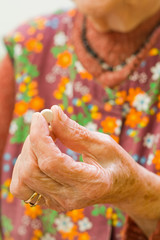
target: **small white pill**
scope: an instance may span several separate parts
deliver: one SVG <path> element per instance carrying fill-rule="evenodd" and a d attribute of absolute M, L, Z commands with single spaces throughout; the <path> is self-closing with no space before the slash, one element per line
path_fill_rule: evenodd
<path fill-rule="evenodd" d="M 52 122 L 53 118 L 53 112 L 52 111 L 48 109 L 45 109 L 41 111 L 41 113 L 48 123 Z"/>

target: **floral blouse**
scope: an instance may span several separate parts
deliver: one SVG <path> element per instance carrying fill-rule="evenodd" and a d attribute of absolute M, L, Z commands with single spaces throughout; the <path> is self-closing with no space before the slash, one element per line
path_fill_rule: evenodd
<path fill-rule="evenodd" d="M 149 170 L 160 175 L 160 63 L 160 38 L 150 50 L 147 57 L 127 79 L 117 87 L 113 88 L 104 87 L 87 71 L 79 60 L 72 42 L 72 30 L 75 14 L 75 9 L 67 12 L 59 12 L 46 16 L 39 17 L 25 23 L 9 35 L 4 38 L 6 47 L 14 65 L 16 85 L 16 98 L 15 102 L 14 115 L 10 126 L 8 139 L 3 157 L 3 161 L 1 177 L 1 217 L 2 239 L 7 240 L 103 240 L 111 239 L 116 240 L 121 239 L 121 233 L 125 220 L 125 215 L 118 208 L 107 205 L 96 205 L 85 209 L 75 210 L 65 213 L 58 213 L 53 210 L 47 209 L 37 206 L 32 208 L 21 201 L 13 197 L 9 190 L 12 172 L 15 163 L 24 142 L 29 132 L 32 114 L 45 108 L 49 108 L 54 104 L 59 105 L 69 117 L 88 129 L 92 131 L 97 131 L 108 134 L 124 148 L 133 158 L 137 162 Z M 61 150 L 72 157 L 76 161 L 82 161 L 81 155 L 68 149 L 60 143 L 58 145 Z"/>

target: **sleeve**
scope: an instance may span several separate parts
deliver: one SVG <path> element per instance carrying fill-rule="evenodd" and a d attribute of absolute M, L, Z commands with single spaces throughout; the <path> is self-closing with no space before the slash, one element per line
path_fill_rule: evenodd
<path fill-rule="evenodd" d="M 146 236 L 143 232 L 137 225 L 130 217 L 127 217 L 125 225 L 123 229 L 122 236 L 122 240 L 136 240 L 134 239 L 139 240 L 159 240 L 160 238 L 160 221 L 158 222 L 157 227 L 153 234 L 148 238 Z"/>

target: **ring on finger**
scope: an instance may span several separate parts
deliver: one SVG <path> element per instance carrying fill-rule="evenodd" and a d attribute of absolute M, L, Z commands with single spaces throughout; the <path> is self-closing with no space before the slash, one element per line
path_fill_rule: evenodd
<path fill-rule="evenodd" d="M 42 197 L 42 195 L 35 192 L 34 192 L 30 198 L 28 200 L 24 201 L 25 203 L 30 205 L 30 207 L 34 207 L 34 206 L 38 205 L 38 204 L 40 201 Z M 34 201 L 35 200 L 35 202 L 31 202 Z"/>

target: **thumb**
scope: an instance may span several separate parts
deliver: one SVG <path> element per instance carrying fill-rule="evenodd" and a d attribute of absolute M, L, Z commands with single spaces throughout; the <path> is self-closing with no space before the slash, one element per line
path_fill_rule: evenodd
<path fill-rule="evenodd" d="M 93 132 L 90 131 L 85 128 L 69 118 L 62 110 L 59 106 L 55 105 L 54 104 L 51 109 L 53 113 L 53 120 L 51 123 L 51 130 L 56 137 L 57 138 L 67 147 L 71 149 L 76 152 L 84 154 L 89 153 L 92 155 L 97 151 L 97 148 L 100 149 L 100 143 L 102 146 L 102 141 L 103 137 L 102 136 L 100 137 L 99 133 Z"/>

